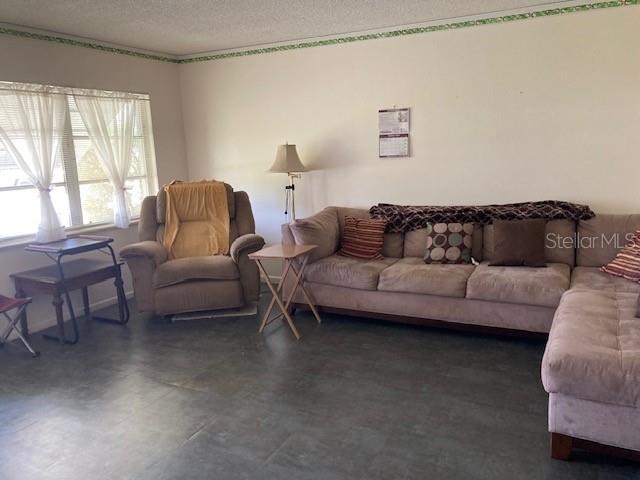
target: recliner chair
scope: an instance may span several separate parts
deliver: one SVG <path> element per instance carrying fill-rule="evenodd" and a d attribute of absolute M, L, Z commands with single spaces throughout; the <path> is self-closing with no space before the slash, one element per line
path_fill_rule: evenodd
<path fill-rule="evenodd" d="M 122 248 L 120 255 L 126 262 L 132 274 L 136 305 L 139 311 L 153 312 L 158 315 L 168 315 L 192 312 L 242 307 L 249 302 L 257 301 L 260 288 L 259 272 L 255 262 L 247 258 L 250 253 L 260 250 L 264 245 L 264 239 L 255 233 L 255 223 L 247 192 L 234 192 L 231 186 L 225 184 L 229 209 L 230 225 L 230 247 L 228 255 L 181 258 L 169 260 L 167 252 L 162 243 L 164 231 L 166 195 L 163 189 L 155 196 L 148 196 L 142 202 L 139 225 L 139 242 Z"/>

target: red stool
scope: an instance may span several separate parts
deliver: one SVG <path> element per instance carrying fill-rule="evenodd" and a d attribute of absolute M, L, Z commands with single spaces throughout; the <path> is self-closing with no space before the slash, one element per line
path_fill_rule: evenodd
<path fill-rule="evenodd" d="M 39 352 L 35 351 L 17 326 L 16 326 L 20 318 L 27 306 L 33 300 L 30 298 L 13 298 L 0 295 L 0 311 L 7 320 L 8 324 L 7 328 L 0 337 L 0 346 L 6 344 L 8 338 L 12 331 L 15 331 L 22 342 L 32 355 L 34 357 L 39 356 Z M 16 310 L 14 316 L 12 317 L 8 314 L 12 310 Z"/>

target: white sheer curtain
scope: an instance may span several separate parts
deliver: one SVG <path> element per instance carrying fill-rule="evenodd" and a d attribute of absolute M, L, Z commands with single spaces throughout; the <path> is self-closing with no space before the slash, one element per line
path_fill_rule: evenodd
<path fill-rule="evenodd" d="M 65 95 L 51 92 L 45 86 L 35 90 L 26 89 L 19 85 L 0 91 L 0 139 L 19 167 L 27 176 L 33 185 L 39 190 L 41 219 L 36 236 L 37 242 L 49 242 L 65 238 L 65 233 L 53 205 L 50 194 L 55 167 L 61 157 L 60 152 L 64 132 L 67 104 Z M 21 208 L 18 204 L 14 208 Z"/>
<path fill-rule="evenodd" d="M 125 181 L 131 164 L 133 152 L 133 135 L 135 115 L 135 100 L 129 98 L 89 96 L 84 94 L 75 94 L 74 98 L 79 112 L 90 137 L 92 144 L 113 187 L 114 211 L 114 224 L 120 228 L 127 228 L 130 223 Z"/>

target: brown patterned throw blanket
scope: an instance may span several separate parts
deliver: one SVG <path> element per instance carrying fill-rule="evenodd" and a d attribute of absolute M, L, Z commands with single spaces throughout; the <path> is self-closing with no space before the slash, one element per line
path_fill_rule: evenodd
<path fill-rule="evenodd" d="M 379 204 L 370 208 L 369 212 L 372 218 L 383 219 L 387 221 L 386 232 L 406 232 L 426 227 L 430 223 L 471 223 L 490 224 L 495 220 L 537 219 L 542 218 L 550 220 L 561 219 L 567 219 L 576 221 L 589 219 L 596 216 L 589 206 L 550 200 L 548 201 L 528 202 L 499 205 L 471 206 L 407 206 L 388 204 Z"/>

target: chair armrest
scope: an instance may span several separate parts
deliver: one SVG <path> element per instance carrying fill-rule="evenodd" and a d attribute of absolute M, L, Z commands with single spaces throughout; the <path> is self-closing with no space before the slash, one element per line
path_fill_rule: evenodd
<path fill-rule="evenodd" d="M 265 244 L 264 238 L 256 234 L 245 234 L 235 239 L 230 248 L 230 255 L 234 262 L 238 263 L 241 255 L 255 252 L 263 248 Z"/>
<path fill-rule="evenodd" d="M 143 241 L 125 246 L 120 252 L 120 257 L 126 259 L 138 257 L 142 257 L 152 259 L 157 266 L 163 263 L 167 260 L 167 252 L 163 245 L 155 241 Z"/>

